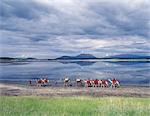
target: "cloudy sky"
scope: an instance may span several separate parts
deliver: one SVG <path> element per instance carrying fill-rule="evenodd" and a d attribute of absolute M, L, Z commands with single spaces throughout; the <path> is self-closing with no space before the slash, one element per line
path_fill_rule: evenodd
<path fill-rule="evenodd" d="M 0 27 L 0 43 L 1 49 L 0 54 L 1 56 L 20 57 L 52 58 L 58 57 L 64 55 L 76 55 L 82 53 L 89 53 L 94 55 L 98 57 L 120 54 L 128 54 L 128 53 L 144 55 L 149 55 L 150 49 L 150 4 L 149 0 L 1 0 L 0 7 L 1 18 Z"/>

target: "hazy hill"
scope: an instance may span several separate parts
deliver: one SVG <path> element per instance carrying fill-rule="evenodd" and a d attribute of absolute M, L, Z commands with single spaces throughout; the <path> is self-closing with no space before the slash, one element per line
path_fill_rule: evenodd
<path fill-rule="evenodd" d="M 70 59 L 98 59 L 96 57 L 90 54 L 79 54 L 81 55 L 73 56 L 63 56 L 55 59 L 61 59 L 65 60 Z"/>

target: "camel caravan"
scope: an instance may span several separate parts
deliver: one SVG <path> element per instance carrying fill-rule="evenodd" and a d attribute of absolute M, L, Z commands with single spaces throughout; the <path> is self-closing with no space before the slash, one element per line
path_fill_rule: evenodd
<path fill-rule="evenodd" d="M 79 79 L 79 78 L 73 81 L 72 79 L 72 81 L 67 77 L 63 79 L 63 86 L 66 87 L 73 86 L 74 83 L 74 86 L 81 87 L 100 87 L 104 88 L 109 87 L 116 88 L 120 87 L 120 82 L 115 78 L 106 80 L 104 79 L 100 80 L 96 79 L 89 79 L 85 80 Z M 49 86 L 54 83 L 52 81 L 50 85 L 50 80 L 49 82 L 48 78 L 39 78 L 41 79 L 36 79 L 35 82 L 36 86 L 41 87 L 41 86 L 46 87 L 44 86 Z M 32 85 L 32 81 L 29 81 L 29 85 Z M 55 81 L 55 85 L 57 84 Z"/>
<path fill-rule="evenodd" d="M 116 88 L 120 87 L 120 83 L 117 79 L 113 78 L 114 79 L 103 80 L 105 79 L 101 80 L 96 79 L 90 80 L 91 79 L 83 80 L 78 78 L 78 79 L 75 80 L 76 84 L 76 86 L 80 86 L 91 87 L 109 87 Z M 69 85 L 73 86 L 69 83 L 71 82 L 69 78 L 65 78 L 64 81 L 64 86 L 71 86 Z"/>
<path fill-rule="evenodd" d="M 113 88 L 120 87 L 120 84 L 118 80 L 114 78 L 115 79 L 110 80 L 112 79 L 104 80 L 105 79 L 101 80 L 95 79 L 92 80 L 88 79 L 86 80 L 76 79 L 76 84 L 77 86 L 81 86 L 84 85 L 86 87 L 113 87 L 111 88 L 115 87 Z M 66 83 L 65 84 L 66 86 Z"/>

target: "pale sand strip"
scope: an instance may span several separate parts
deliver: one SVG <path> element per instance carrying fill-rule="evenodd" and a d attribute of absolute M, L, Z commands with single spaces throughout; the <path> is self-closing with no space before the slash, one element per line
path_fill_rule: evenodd
<path fill-rule="evenodd" d="M 148 87 L 128 87 L 122 86 L 119 88 L 111 89 L 113 88 L 106 88 L 82 87 L 45 87 L 27 86 L 23 85 L 7 84 L 0 84 L 0 95 L 3 96 L 28 96 L 32 95 L 37 96 L 89 96 L 98 97 L 113 96 L 117 96 L 134 97 L 150 97 L 150 88 Z"/>

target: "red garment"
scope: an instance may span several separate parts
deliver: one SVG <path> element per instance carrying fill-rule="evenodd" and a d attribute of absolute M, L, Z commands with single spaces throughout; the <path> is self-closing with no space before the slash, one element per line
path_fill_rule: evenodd
<path fill-rule="evenodd" d="M 42 83 L 42 82 L 41 78 L 39 81 L 38 79 L 38 83 Z"/>
<path fill-rule="evenodd" d="M 91 84 L 91 81 L 89 80 L 87 80 L 87 84 Z"/>
<path fill-rule="evenodd" d="M 106 85 L 104 84 L 106 84 L 106 80 L 102 80 L 102 84 Z"/>
<path fill-rule="evenodd" d="M 94 84 L 98 84 L 98 80 L 99 81 L 97 78 L 95 81 L 94 79 Z"/>
<path fill-rule="evenodd" d="M 115 79 L 113 79 L 112 82 L 114 84 L 116 84 L 117 80 Z"/>

